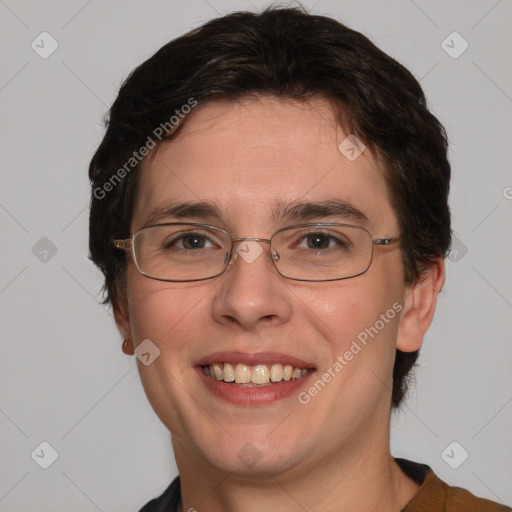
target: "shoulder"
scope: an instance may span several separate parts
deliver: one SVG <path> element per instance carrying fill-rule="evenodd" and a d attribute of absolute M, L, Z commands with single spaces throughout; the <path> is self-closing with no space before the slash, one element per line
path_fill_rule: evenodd
<path fill-rule="evenodd" d="M 459 487 L 450 486 L 441 480 L 439 480 L 443 486 L 446 498 L 446 512 L 512 512 L 512 509 L 507 506 L 482 498 L 476 496 L 467 490 Z"/>
<path fill-rule="evenodd" d="M 510 507 L 482 498 L 477 497 L 469 491 L 459 487 L 449 485 L 438 477 L 428 466 L 404 460 L 399 461 L 395 459 L 402 469 L 408 476 L 421 485 L 420 489 L 401 512 L 512 512 Z"/>
<path fill-rule="evenodd" d="M 180 498 L 180 484 L 179 477 L 176 477 L 162 494 L 162 495 L 152 500 L 142 507 L 139 512 L 174 512 L 177 508 Z"/>

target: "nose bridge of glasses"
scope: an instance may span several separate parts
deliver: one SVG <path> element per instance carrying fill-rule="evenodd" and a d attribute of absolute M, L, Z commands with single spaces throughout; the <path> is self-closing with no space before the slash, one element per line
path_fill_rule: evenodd
<path fill-rule="evenodd" d="M 261 238 L 249 237 L 241 237 L 237 238 L 233 238 L 232 241 L 233 243 L 237 242 L 246 241 L 250 241 L 261 242 L 270 243 L 270 239 Z"/>
<path fill-rule="evenodd" d="M 236 243 L 265 243 L 270 245 L 271 241 L 270 239 L 254 237 L 238 237 L 231 239 L 232 243 L 232 249 L 230 254 L 226 255 L 226 264 L 233 264 L 240 254 L 238 252 L 248 252 L 248 248 L 246 246 L 246 251 L 242 250 L 233 250 Z M 270 259 L 275 260 L 279 259 L 279 255 L 273 250 L 272 250 L 270 255 Z"/>

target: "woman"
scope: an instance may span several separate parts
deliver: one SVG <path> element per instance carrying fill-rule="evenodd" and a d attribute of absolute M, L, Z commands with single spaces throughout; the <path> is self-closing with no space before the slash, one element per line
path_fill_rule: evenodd
<path fill-rule="evenodd" d="M 107 132 L 91 163 L 92 197 L 90 223 L 90 255 L 105 275 L 105 286 L 123 341 L 123 352 L 137 357 L 141 380 L 152 407 L 171 433 L 179 476 L 160 497 L 147 504 L 141 511 L 337 510 L 380 511 L 511 510 L 444 483 L 425 465 L 392 457 L 389 446 L 390 413 L 404 399 L 407 378 L 432 319 L 444 278 L 444 259 L 451 241 L 448 195 L 450 173 L 444 129 L 427 108 L 421 87 L 405 68 L 374 46 L 366 37 L 329 18 L 310 15 L 299 9 L 275 9 L 258 14 L 236 13 L 212 21 L 166 45 L 128 77 L 112 107 Z"/>

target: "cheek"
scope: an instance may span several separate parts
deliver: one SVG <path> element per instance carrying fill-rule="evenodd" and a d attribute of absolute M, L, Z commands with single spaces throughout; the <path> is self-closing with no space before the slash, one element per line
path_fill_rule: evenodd
<path fill-rule="evenodd" d="M 199 324 L 204 316 L 205 306 L 210 298 L 213 285 L 212 283 L 197 285 L 189 283 L 167 283 L 149 279 L 142 275 L 128 275 L 129 289 L 130 322 L 135 345 L 146 339 L 152 340 L 167 357 L 174 359 L 173 355 L 182 355 L 191 349 L 188 337 L 194 325 Z M 180 361 L 176 356 L 176 362 Z"/>
<path fill-rule="evenodd" d="M 310 321 L 317 325 L 317 330 L 321 332 L 330 345 L 335 357 L 344 353 L 351 347 L 355 340 L 366 353 L 365 357 L 386 359 L 394 357 L 395 346 L 402 306 L 403 291 L 401 286 L 396 284 L 401 282 L 387 274 L 391 279 L 382 279 L 379 283 L 374 280 L 372 275 L 369 273 L 353 279 L 324 286 L 316 290 L 311 288 L 303 295 L 303 300 L 309 315 Z M 366 350 L 371 344 L 372 350 Z"/>
<path fill-rule="evenodd" d="M 357 287 L 352 285 L 336 289 L 325 289 L 322 294 L 315 295 L 312 299 L 316 309 L 310 317 L 314 319 L 317 331 L 323 330 L 324 334 L 323 344 L 330 354 L 324 360 L 324 367 L 320 369 L 319 378 L 327 377 L 333 381 L 327 387 L 327 392 L 321 396 L 324 403 L 343 404 L 343 412 L 331 414 L 351 414 L 355 417 L 369 415 L 382 403 L 388 403 L 385 395 L 389 394 L 393 384 L 393 369 L 396 350 L 396 342 L 402 305 L 399 291 L 384 285 L 377 291 L 375 287 L 359 286 L 359 282 Z"/>
<path fill-rule="evenodd" d="M 204 333 L 205 316 L 206 306 L 211 298 L 212 284 L 192 285 L 188 283 L 167 283 L 149 279 L 142 276 L 128 274 L 131 329 L 135 347 L 148 338 L 157 346 L 160 352 L 158 357 L 150 365 L 146 366 L 137 360 L 140 378 L 147 397 L 157 415 L 169 430 L 180 435 L 191 428 L 187 423 L 190 413 L 186 411 L 190 403 L 190 396 L 186 388 L 182 383 L 188 381 L 194 371 L 190 363 L 194 358 L 195 342 L 198 331 Z"/>

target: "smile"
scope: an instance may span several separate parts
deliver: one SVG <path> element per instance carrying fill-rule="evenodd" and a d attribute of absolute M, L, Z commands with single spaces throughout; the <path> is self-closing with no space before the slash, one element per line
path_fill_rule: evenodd
<path fill-rule="evenodd" d="M 238 405 L 247 406 L 266 405 L 293 396 L 306 386 L 316 373 L 315 365 L 305 360 L 287 354 L 276 352 L 264 352 L 252 353 L 236 351 L 223 351 L 210 354 L 196 361 L 194 365 L 198 376 L 209 393 L 214 396 L 223 400 Z"/>
<path fill-rule="evenodd" d="M 248 365 L 240 363 L 226 363 L 215 363 L 202 366 L 204 374 L 212 379 L 246 387 L 253 387 L 270 386 L 276 383 L 298 379 L 307 375 L 309 369 L 293 366 L 288 364 L 284 365 L 280 363 Z"/>

